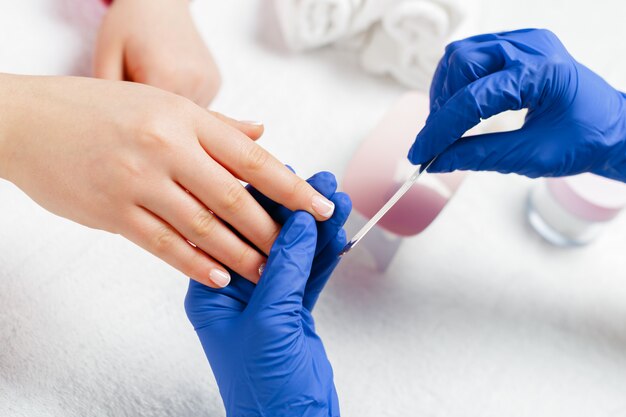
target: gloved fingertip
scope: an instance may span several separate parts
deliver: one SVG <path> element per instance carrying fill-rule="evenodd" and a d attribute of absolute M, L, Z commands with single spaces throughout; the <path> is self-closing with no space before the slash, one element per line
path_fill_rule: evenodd
<path fill-rule="evenodd" d="M 312 187 L 327 198 L 330 198 L 335 193 L 337 186 L 337 182 L 335 176 L 331 172 L 323 171 L 317 173 L 310 177 L 307 181 Z"/>
<path fill-rule="evenodd" d="M 409 150 L 407 154 L 407 158 L 413 165 L 414 155 L 413 157 L 414 151 L 414 144 Z"/>
<path fill-rule="evenodd" d="M 337 181 L 335 175 L 332 173 L 328 171 L 320 171 L 322 172 L 318 173 L 319 176 L 324 178 L 324 180 L 328 182 L 329 186 L 335 188 L 336 190 L 337 185 Z"/>
<path fill-rule="evenodd" d="M 347 193 L 342 192 L 338 192 L 333 195 L 332 200 L 335 204 L 336 209 L 334 213 L 345 213 L 349 214 L 352 209 L 352 203 L 351 199 Z"/>
<path fill-rule="evenodd" d="M 414 165 L 419 165 L 423 161 L 420 161 L 419 153 L 417 147 L 417 143 L 414 143 L 410 149 L 407 156 L 409 161 Z"/>
<path fill-rule="evenodd" d="M 453 171 L 453 170 L 450 165 L 448 158 L 440 156 L 432 163 L 432 165 L 428 168 L 427 172 L 430 173 L 445 173 Z"/>

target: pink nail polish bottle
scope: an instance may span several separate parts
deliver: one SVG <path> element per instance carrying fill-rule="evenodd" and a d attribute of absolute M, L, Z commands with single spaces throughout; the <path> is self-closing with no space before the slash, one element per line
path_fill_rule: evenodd
<path fill-rule="evenodd" d="M 574 176 L 541 180 L 531 191 L 529 195 L 527 215 L 530 223 L 537 232 L 546 240 L 555 245 L 564 247 L 585 245 L 597 238 L 608 224 L 626 207 L 626 184 L 591 174 L 583 174 Z"/>
<path fill-rule="evenodd" d="M 376 127 L 365 139 L 348 165 L 343 182 L 343 188 L 352 198 L 354 210 L 346 227 L 349 235 L 353 234 L 377 212 L 413 172 L 416 168 L 407 161 L 407 153 L 417 134 L 424 124 L 429 112 L 429 101 L 426 95 L 416 92 L 410 92 L 403 95 L 391 108 Z M 402 242 L 402 238 L 419 234 L 429 226 L 439 215 L 458 188 L 466 175 L 463 171 L 447 174 L 433 174 L 425 173 L 420 179 L 384 217 L 355 250 L 361 249 L 360 253 L 367 252 L 361 258 L 367 257 L 378 271 L 385 271 Z"/>

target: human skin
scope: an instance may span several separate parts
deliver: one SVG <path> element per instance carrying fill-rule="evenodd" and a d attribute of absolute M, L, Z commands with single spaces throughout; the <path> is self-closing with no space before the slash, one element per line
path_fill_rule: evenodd
<path fill-rule="evenodd" d="M 188 0 L 114 0 L 111 5 L 101 24 L 96 45 L 94 64 L 94 76 L 105 79 L 132 81 L 151 85 L 186 97 L 205 108 L 216 95 L 220 85 L 220 77 L 218 69 L 208 49 L 197 30 L 190 13 Z"/>
<path fill-rule="evenodd" d="M 259 271 L 279 231 L 279 226 L 250 195 L 239 180 L 249 183 L 269 197 L 292 209 L 306 210 L 320 220 L 330 218 L 334 205 L 253 141 L 262 134 L 262 127 L 235 121 L 209 112 L 183 97 L 143 84 L 74 77 L 40 77 L 0 74 L 0 177 L 13 182 L 39 204 L 53 213 L 90 227 L 122 235 L 162 259 L 188 276 L 208 286 L 222 287 L 228 284 L 230 276 L 224 265 L 253 282 L 258 281 Z"/>

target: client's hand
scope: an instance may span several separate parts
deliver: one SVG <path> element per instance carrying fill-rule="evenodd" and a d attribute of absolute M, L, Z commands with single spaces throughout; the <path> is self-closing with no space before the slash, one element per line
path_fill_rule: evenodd
<path fill-rule="evenodd" d="M 219 89 L 220 79 L 217 67 L 210 53 L 199 34 L 191 17 L 188 0 L 114 0 L 102 23 L 95 52 L 95 76 L 100 78 L 131 81 L 147 84 L 184 96 L 206 108 Z"/>
<path fill-rule="evenodd" d="M 323 172 L 310 179 L 311 184 L 335 203 L 336 209 L 334 216 L 326 222 L 316 224 L 313 217 L 303 212 L 291 213 L 252 191 L 279 223 L 287 219 L 271 251 L 266 268 L 257 286 L 235 275 L 230 286 L 218 291 L 191 280 L 185 303 L 187 314 L 195 328 L 214 373 L 229 417 L 250 416 L 290 417 L 295 416 L 339 416 L 339 407 L 333 380 L 333 372 L 320 339 L 316 333 L 311 311 L 321 291 L 338 261 L 338 254 L 346 243 L 345 232 L 341 229 L 350 211 L 351 203 L 346 194 L 334 194 L 336 184 L 332 175 Z"/>
<path fill-rule="evenodd" d="M 57 214 L 90 227 L 120 234 L 161 258 L 185 274 L 207 285 L 226 286 L 230 278 L 222 264 L 256 283 L 259 277 L 259 270 L 280 230 L 279 226 L 246 190 L 239 180 L 248 182 L 273 199 L 294 210 L 308 210 L 320 220 L 330 218 L 334 205 L 253 141 L 262 134 L 262 128 L 233 121 L 223 116 L 213 115 L 185 98 L 142 84 L 98 80 L 89 78 L 12 76 L 0 74 L 0 176 L 14 183 L 45 208 Z"/>

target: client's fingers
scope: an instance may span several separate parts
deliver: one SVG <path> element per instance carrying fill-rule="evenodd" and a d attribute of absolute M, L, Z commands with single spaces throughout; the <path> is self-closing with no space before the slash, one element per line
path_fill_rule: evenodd
<path fill-rule="evenodd" d="M 95 77 L 109 80 L 120 81 L 124 79 L 123 46 L 115 42 L 106 42 L 102 39 L 99 39 L 96 46 L 96 51 L 94 55 L 93 72 Z"/>
<path fill-rule="evenodd" d="M 216 117 L 218 119 L 232 127 L 240 131 L 253 140 L 257 140 L 261 137 L 264 132 L 264 126 L 262 122 L 252 121 L 242 121 L 234 119 L 217 112 L 209 110 L 209 113 Z"/>
<path fill-rule="evenodd" d="M 255 284 L 260 276 L 259 267 L 265 263 L 265 257 L 241 239 L 228 227 L 209 209 L 175 183 L 171 183 L 170 189 L 162 189 L 158 196 L 158 201 L 154 201 L 154 195 L 148 196 L 142 204 L 174 228 L 185 238 L 214 259 Z"/>
<path fill-rule="evenodd" d="M 333 204 L 314 189 L 305 181 L 294 174 L 277 159 L 264 149 L 237 130 L 223 123 L 219 123 L 215 117 L 206 116 L 199 129 L 198 134 L 200 142 L 208 154 L 238 178 L 251 184 L 268 197 L 292 210 L 304 210 L 315 216 L 316 220 L 325 220 L 331 217 L 334 210 Z"/>
<path fill-rule="evenodd" d="M 280 231 L 278 225 L 270 216 L 254 199 L 240 182 L 229 172 L 225 168 L 209 157 L 198 146 L 198 152 L 190 156 L 190 163 L 183 166 L 181 172 L 175 174 L 177 182 L 183 187 L 191 192 L 202 204 L 210 209 L 221 219 L 230 225 L 264 253 L 268 254 L 275 239 Z"/>
<path fill-rule="evenodd" d="M 226 287 L 230 281 L 230 274 L 218 263 L 204 252 L 192 246 L 168 224 L 152 213 L 145 209 L 138 207 L 130 216 L 130 224 L 125 237 L 169 264 L 191 278 L 205 285 L 215 288 Z"/>
<path fill-rule="evenodd" d="M 342 192 L 334 194 L 331 198 L 331 200 L 336 206 L 335 212 L 329 220 L 318 224 L 318 238 L 316 250 L 316 256 L 322 252 L 327 246 L 337 235 L 342 229 L 347 220 L 352 208 L 352 203 L 348 195 Z M 335 255 L 335 258 L 338 254 L 338 251 Z"/>
<path fill-rule="evenodd" d="M 249 184 L 246 188 L 253 197 L 270 215 L 274 220 L 280 224 L 284 224 L 287 219 L 293 212 L 285 207 L 276 202 L 271 200 Z M 330 200 L 337 188 L 337 183 L 334 175 L 329 172 L 319 172 L 310 177 L 307 181 L 312 187 L 325 197 Z"/>

